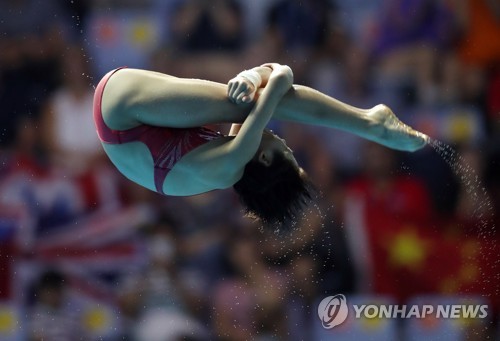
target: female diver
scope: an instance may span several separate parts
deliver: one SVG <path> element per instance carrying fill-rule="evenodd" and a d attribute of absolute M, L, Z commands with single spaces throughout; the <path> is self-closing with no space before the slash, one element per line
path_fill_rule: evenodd
<path fill-rule="evenodd" d="M 308 87 L 293 84 L 293 72 L 288 66 L 270 63 L 242 72 L 229 81 L 227 85 L 199 79 L 185 79 L 146 70 L 119 68 L 105 75 L 96 88 L 94 100 L 94 118 L 98 134 L 104 149 L 113 164 L 129 179 L 149 189 L 165 195 L 186 196 L 233 187 L 240 197 L 248 215 L 261 219 L 265 223 L 282 222 L 294 217 L 310 196 L 310 182 L 283 139 L 264 129 L 271 118 L 341 129 L 394 149 L 409 151 L 415 151 L 425 146 L 430 138 L 402 123 L 387 106 L 381 104 L 366 110 L 350 106 Z M 228 135 L 222 135 L 203 126 L 221 123 L 233 123 Z"/>

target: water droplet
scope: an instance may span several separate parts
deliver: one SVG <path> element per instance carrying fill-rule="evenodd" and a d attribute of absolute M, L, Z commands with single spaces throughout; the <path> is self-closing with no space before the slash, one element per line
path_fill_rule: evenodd
<path fill-rule="evenodd" d="M 470 214 L 478 221 L 477 232 L 477 236 L 480 241 L 479 252 L 487 259 L 493 262 L 494 260 L 498 261 L 498 254 L 493 254 L 494 249 L 487 246 L 495 238 L 496 228 L 494 222 L 494 216 L 493 206 L 489 194 L 475 170 L 466 162 L 462 156 L 446 143 L 436 140 L 431 140 L 430 145 L 443 159 L 450 167 L 460 181 L 465 190 L 466 194 L 470 196 L 474 202 L 473 212 Z M 478 271 L 482 273 L 483 285 L 489 281 L 485 276 L 481 270 Z M 500 280 L 500 273 L 495 276 L 496 281 Z M 483 287 L 483 291 L 487 292 L 487 288 Z M 483 266 L 480 263 L 479 267 Z"/>
<path fill-rule="evenodd" d="M 494 225 L 491 220 L 493 214 L 491 202 L 490 198 L 486 189 L 482 183 L 478 175 L 472 167 L 466 163 L 462 156 L 449 145 L 439 140 L 431 140 L 430 145 L 443 159 L 451 168 L 454 173 L 460 181 L 466 192 L 468 194 L 473 198 L 476 203 L 472 216 L 479 218 L 479 229 L 480 235 L 487 234 L 494 230 Z M 488 212 L 485 215 L 485 208 Z"/>

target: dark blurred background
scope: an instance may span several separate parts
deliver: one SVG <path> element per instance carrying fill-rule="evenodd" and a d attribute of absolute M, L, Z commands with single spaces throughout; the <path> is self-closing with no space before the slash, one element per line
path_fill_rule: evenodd
<path fill-rule="evenodd" d="M 493 0 L 210 0 L 0 0 L 0 340 L 329 340 L 499 339 L 498 312 L 500 305 L 500 236 L 498 232 L 500 200 L 500 2 Z M 184 198 L 162 197 L 139 187 L 118 173 L 103 154 L 91 117 L 94 86 L 108 70 L 124 65 L 167 73 L 180 77 L 203 78 L 225 83 L 236 74 L 268 61 L 291 65 L 297 83 L 307 85 L 355 106 L 367 108 L 384 102 L 404 121 L 440 141 L 414 154 L 395 152 L 339 131 L 273 121 L 273 129 L 285 138 L 322 194 L 290 233 L 272 233 L 243 218 L 240 205 L 231 190 Z M 489 305 L 487 319 L 400 319 L 349 319 L 343 326 L 329 331 L 322 328 L 317 313 L 318 302 L 338 292 L 357 302 L 411 304 L 416 302 L 459 303 L 467 299 Z"/>

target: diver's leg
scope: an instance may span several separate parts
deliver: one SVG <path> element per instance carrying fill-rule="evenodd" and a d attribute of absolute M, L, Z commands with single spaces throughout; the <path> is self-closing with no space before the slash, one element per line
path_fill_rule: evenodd
<path fill-rule="evenodd" d="M 109 80 L 104 90 L 102 105 L 103 116 L 106 123 L 112 129 L 123 130 L 142 124 L 180 128 L 196 127 L 209 124 L 242 122 L 252 108 L 253 104 L 236 105 L 227 99 L 227 85 L 204 80 L 178 78 L 151 71 L 132 69 L 123 69 L 115 73 Z"/>
<path fill-rule="evenodd" d="M 292 89 L 282 98 L 276 110 L 273 118 L 307 124 L 323 126 L 340 129 L 348 130 L 354 133 L 363 133 L 367 131 L 373 123 L 369 117 L 370 110 L 366 109 L 357 108 L 337 100 L 309 87 L 300 85 L 294 85 Z"/>
<path fill-rule="evenodd" d="M 122 69 L 111 77 L 105 89 L 102 104 L 104 120 L 113 129 L 126 129 L 141 124 L 182 128 L 221 123 L 242 123 L 251 110 L 253 103 L 236 105 L 227 99 L 227 85 L 203 80 L 177 78 L 150 71 L 130 69 Z M 415 150 L 425 145 L 426 136 L 417 132 L 400 122 L 386 106 L 377 106 L 371 109 L 362 109 L 351 106 L 306 86 L 294 85 L 278 104 L 274 114 L 277 119 L 341 129 L 382 144 L 394 149 Z"/>
<path fill-rule="evenodd" d="M 352 133 L 394 149 L 412 151 L 422 148 L 427 143 L 429 138 L 425 135 L 413 129 L 400 121 L 386 105 L 378 105 L 370 109 L 360 109 L 342 102 L 306 86 L 294 85 L 292 89 L 282 98 L 275 111 L 274 117 L 278 119 L 339 129 Z"/>

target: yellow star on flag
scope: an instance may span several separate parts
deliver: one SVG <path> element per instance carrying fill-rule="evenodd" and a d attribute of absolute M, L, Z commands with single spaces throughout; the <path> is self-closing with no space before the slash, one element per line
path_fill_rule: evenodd
<path fill-rule="evenodd" d="M 97 306 L 88 309 L 85 313 L 83 317 L 83 323 L 88 330 L 94 331 L 98 331 L 106 329 L 110 324 L 110 318 L 108 312 L 104 309 Z"/>
<path fill-rule="evenodd" d="M 394 236 L 388 243 L 388 249 L 389 263 L 394 267 L 402 267 L 414 270 L 418 270 L 422 268 L 427 257 L 429 246 L 430 248 L 430 242 L 421 238 L 414 229 L 405 229 Z"/>
<path fill-rule="evenodd" d="M 12 333 L 15 327 L 16 323 L 16 318 L 13 313 L 13 312 L 8 309 L 2 308 L 0 308 L 0 335 L 7 335 Z"/>
<path fill-rule="evenodd" d="M 135 45 L 140 46 L 145 48 L 150 46 L 154 43 L 155 37 L 154 38 L 155 33 L 153 28 L 151 24 L 144 20 L 138 20 L 131 25 L 130 30 L 130 38 L 131 42 Z"/>

